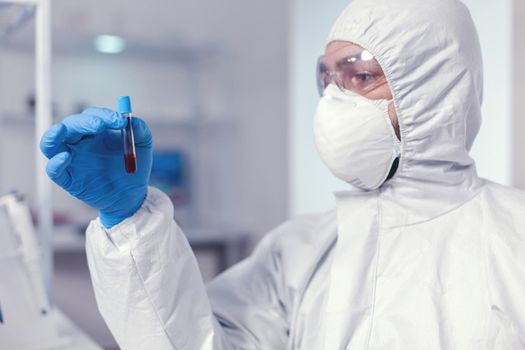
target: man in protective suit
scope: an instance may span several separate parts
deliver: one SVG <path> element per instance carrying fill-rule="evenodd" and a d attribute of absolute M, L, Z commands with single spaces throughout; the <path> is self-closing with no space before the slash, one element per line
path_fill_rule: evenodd
<path fill-rule="evenodd" d="M 292 219 L 267 235 L 251 256 L 216 278 L 206 289 L 185 236 L 173 220 L 173 208 L 168 198 L 155 188 L 147 188 L 151 158 L 151 134 L 142 120 L 134 120 L 139 167 L 136 176 L 125 175 L 118 131 L 126 125 L 119 115 L 107 109 L 87 109 L 83 114 L 71 116 L 47 131 L 40 146 L 49 160 L 47 170 L 51 178 L 64 189 L 99 210 L 101 216 L 90 224 L 87 234 L 88 260 L 99 309 L 122 349 L 316 349 L 394 349 L 433 350 L 525 349 L 525 193 L 479 178 L 469 152 L 480 126 L 483 89 L 482 64 L 479 43 L 468 9 L 457 0 L 354 0 L 337 20 L 329 36 L 325 54 L 319 59 L 318 78 L 321 97 L 315 118 L 315 139 L 322 159 L 335 175 L 353 185 L 352 190 L 336 194 L 337 208 L 331 212 Z"/>

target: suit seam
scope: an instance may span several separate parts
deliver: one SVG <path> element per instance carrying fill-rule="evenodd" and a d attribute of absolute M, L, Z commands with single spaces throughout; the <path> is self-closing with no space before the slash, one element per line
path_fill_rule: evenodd
<path fill-rule="evenodd" d="M 382 213 L 379 195 L 377 198 L 377 210 L 378 214 L 377 223 L 377 230 L 376 228 L 377 236 L 376 261 L 375 262 L 373 277 L 372 304 L 370 314 L 369 330 L 365 349 L 369 349 L 373 331 L 376 300 L 377 288 L 377 276 L 379 265 L 380 255 L 381 239 L 382 235 L 380 234 Z"/>
<path fill-rule="evenodd" d="M 140 278 L 141 284 L 146 295 L 148 302 L 151 306 L 157 320 L 161 326 L 164 334 L 165 334 L 170 343 L 173 347 L 176 350 L 180 350 L 180 348 L 174 344 L 166 329 L 164 322 L 162 322 L 161 318 L 158 313 L 149 292 L 145 282 L 141 274 L 139 269 L 138 269 L 136 261 L 132 251 L 130 251 L 130 254 L 133 262 L 133 266 L 136 272 L 138 277 Z"/>
<path fill-rule="evenodd" d="M 490 321 L 492 315 L 490 311 L 493 300 L 491 293 L 491 287 L 490 289 L 491 281 L 489 274 L 489 263 L 488 261 L 489 257 L 488 250 L 489 240 L 489 236 L 485 229 L 485 216 L 484 209 L 482 209 L 482 213 L 481 218 L 482 222 L 481 226 L 482 228 L 480 233 L 481 237 L 482 250 L 483 254 L 482 261 L 483 261 L 481 271 L 483 275 L 484 282 L 486 290 L 486 296 L 489 304 L 487 310 L 488 315 L 485 326 L 489 329 Z"/>

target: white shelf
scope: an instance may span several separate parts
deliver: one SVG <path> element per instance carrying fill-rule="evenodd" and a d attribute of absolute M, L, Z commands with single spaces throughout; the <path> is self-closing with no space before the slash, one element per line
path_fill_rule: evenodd
<path fill-rule="evenodd" d="M 4 116 L 0 116 L 0 124 L 15 125 L 21 124 L 22 125 L 27 125 L 34 126 L 35 122 L 35 120 L 34 116 L 27 114 L 19 114 L 21 115 L 13 114 L 12 114 Z"/>
<path fill-rule="evenodd" d="M 173 120 L 161 119 L 152 119 L 151 121 L 147 121 L 149 126 L 152 128 L 210 128 L 229 127 L 233 127 L 237 125 L 237 121 L 230 119 L 222 119 L 218 118 L 208 119 L 203 118 L 195 119 L 174 118 Z"/>
<path fill-rule="evenodd" d="M 238 124 L 235 120 L 215 117 L 207 119 L 203 118 L 199 118 L 198 120 L 180 117 L 182 118 L 173 118 L 171 121 L 166 118 L 152 118 L 146 121 L 151 128 L 196 128 L 194 129 L 203 128 L 229 128 L 234 127 Z M 0 125 L 25 125 L 33 127 L 36 120 L 31 115 L 25 114 L 10 114 L 6 115 L 0 116 Z M 53 123 L 58 123 L 62 119 L 53 119 Z"/>
<path fill-rule="evenodd" d="M 246 249 L 250 240 L 250 236 L 247 232 L 240 230 L 224 228 L 210 228 L 188 227 L 183 230 L 189 243 L 194 249 L 198 249 L 214 247 L 214 249 L 222 249 L 223 259 L 221 268 L 226 268 L 242 259 L 246 253 Z M 55 227 L 53 233 L 53 245 L 55 253 L 85 253 L 85 236 L 80 225 L 64 225 Z"/>
<path fill-rule="evenodd" d="M 82 231 L 81 226 L 77 225 L 63 225 L 59 226 L 54 226 L 53 231 L 53 245 L 55 253 L 75 253 L 84 252 L 85 248 L 85 237 Z"/>

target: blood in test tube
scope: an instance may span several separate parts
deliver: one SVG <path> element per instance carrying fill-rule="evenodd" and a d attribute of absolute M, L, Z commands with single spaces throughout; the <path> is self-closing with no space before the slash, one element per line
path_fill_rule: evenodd
<path fill-rule="evenodd" d="M 125 163 L 125 168 L 127 173 L 135 173 L 136 171 L 136 155 L 132 154 L 126 154 L 124 155 Z"/>
<path fill-rule="evenodd" d="M 126 127 L 122 131 L 122 137 L 124 157 L 125 167 L 126 172 L 132 174 L 136 172 L 137 168 L 137 163 L 135 146 L 133 130 L 132 123 L 132 113 L 130 97 L 128 96 L 122 96 L 117 99 L 117 110 L 123 117 L 127 119 L 127 123 Z"/>

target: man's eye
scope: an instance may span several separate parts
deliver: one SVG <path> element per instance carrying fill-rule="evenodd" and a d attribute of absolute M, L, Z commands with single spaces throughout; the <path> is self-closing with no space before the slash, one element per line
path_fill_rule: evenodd
<path fill-rule="evenodd" d="M 356 83 L 367 83 L 374 80 L 375 76 L 374 74 L 366 72 L 361 72 L 363 73 L 357 73 L 354 78 L 356 81 Z"/>

